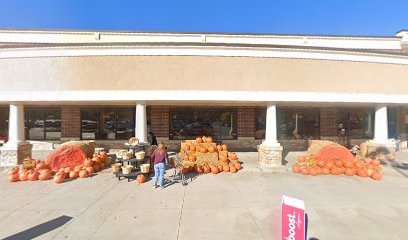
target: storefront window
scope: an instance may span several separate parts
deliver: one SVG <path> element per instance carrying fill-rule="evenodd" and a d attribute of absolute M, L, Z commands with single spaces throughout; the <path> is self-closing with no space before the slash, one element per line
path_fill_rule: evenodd
<path fill-rule="evenodd" d="M 286 108 L 282 107 L 277 109 L 278 139 L 319 139 L 320 134 L 319 131 L 319 109 L 299 108 Z"/>
<path fill-rule="evenodd" d="M 7 106 L 3 107 L 0 107 L 0 138 L 4 138 L 8 137 L 8 129 L 9 111 L 9 107 Z"/>
<path fill-rule="evenodd" d="M 339 109 L 340 115 L 340 119 L 338 125 L 338 137 L 344 137 L 358 139 L 368 139 L 373 138 L 374 116 L 374 109 Z"/>
<path fill-rule="evenodd" d="M 61 114 L 59 108 L 25 108 L 26 126 L 26 131 L 27 139 L 32 140 L 57 140 L 61 138 Z"/>
<path fill-rule="evenodd" d="M 266 108 L 257 108 L 255 114 L 255 139 L 263 139 L 265 138 L 266 122 Z"/>
<path fill-rule="evenodd" d="M 170 139 L 193 139 L 199 136 L 210 136 L 217 140 L 236 139 L 237 136 L 236 131 L 236 109 L 227 109 L 201 108 L 197 109 L 189 108 L 176 108 L 171 110 L 170 133 Z"/>
<path fill-rule="evenodd" d="M 81 109 L 81 135 L 82 139 L 104 139 L 108 140 L 123 139 L 128 139 L 134 136 L 135 120 L 135 115 L 134 108 L 95 108 L 91 109 Z"/>

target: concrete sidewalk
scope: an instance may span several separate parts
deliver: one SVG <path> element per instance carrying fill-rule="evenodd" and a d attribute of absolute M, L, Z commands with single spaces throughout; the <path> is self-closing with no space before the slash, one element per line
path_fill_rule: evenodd
<path fill-rule="evenodd" d="M 58 185 L 50 181 L 7 183 L 5 173 L 0 173 L 0 238 L 11 236 L 46 222 L 43 226 L 52 225 L 52 220 L 65 215 L 73 218 L 59 227 L 51 228 L 36 239 L 280 239 L 280 203 L 283 194 L 305 200 L 308 217 L 308 238 L 324 239 L 406 239 L 408 232 L 406 225 L 408 221 L 408 171 L 402 165 L 398 168 L 389 164 L 385 166 L 383 181 L 378 182 L 357 177 L 335 176 L 320 176 L 314 177 L 288 173 L 273 174 L 256 171 L 256 153 L 238 153 L 245 169 L 236 174 L 224 173 L 216 175 L 209 174 L 196 177 L 185 187 L 175 183 L 162 190 L 152 188 L 152 181 L 140 185 L 135 182 L 117 181 L 108 169 L 91 178 L 72 181 Z M 399 152 L 398 163 L 408 159 L 408 152 Z M 299 153 L 291 153 L 286 157 L 289 162 L 293 161 Z M 24 232 L 33 235 L 42 233 L 40 228 Z"/>

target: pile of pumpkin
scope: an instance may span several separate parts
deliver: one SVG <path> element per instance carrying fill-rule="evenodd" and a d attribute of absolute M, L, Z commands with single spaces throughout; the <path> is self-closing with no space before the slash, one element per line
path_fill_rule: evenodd
<path fill-rule="evenodd" d="M 29 168 L 22 165 L 19 167 L 13 168 L 8 174 L 8 182 L 27 181 L 33 181 L 40 180 L 44 181 L 53 178 L 53 181 L 58 184 L 63 182 L 67 179 L 86 178 L 92 174 L 96 172 L 101 171 L 105 168 L 105 162 L 107 159 L 107 152 L 102 152 L 99 154 L 94 154 L 92 159 L 88 158 L 84 159 L 83 163 L 79 165 L 57 169 L 53 169 L 45 162 L 40 160 L 28 159 L 23 160 Z"/>
<path fill-rule="evenodd" d="M 197 137 L 193 145 L 185 144 L 183 148 L 179 153 L 179 157 L 184 155 L 184 157 L 181 171 L 185 174 L 194 171 L 198 174 L 205 173 L 210 173 L 217 174 L 221 172 L 226 172 L 235 173 L 241 169 L 241 165 L 238 161 L 238 156 L 234 153 L 228 152 L 228 146 L 224 144 L 222 145 L 212 146 L 214 145 L 211 137 L 207 137 Z M 216 153 L 216 159 L 198 160 L 197 161 L 196 152 L 200 152 L 200 154 L 212 154 Z"/>
<path fill-rule="evenodd" d="M 352 159 L 342 160 L 339 159 L 335 160 L 322 160 L 314 156 L 300 156 L 297 163 L 292 166 L 292 171 L 295 173 L 300 173 L 303 175 L 309 175 L 313 176 L 322 175 L 339 175 L 343 174 L 347 176 L 352 176 L 356 175 L 363 178 L 370 177 L 375 180 L 382 180 L 382 171 L 381 164 L 380 160 L 376 159 L 367 158 L 363 159 L 356 157 Z"/>

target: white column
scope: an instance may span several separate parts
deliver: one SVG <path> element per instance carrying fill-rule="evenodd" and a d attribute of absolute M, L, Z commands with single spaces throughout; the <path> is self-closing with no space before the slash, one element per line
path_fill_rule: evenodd
<path fill-rule="evenodd" d="M 24 109 L 23 105 L 16 104 L 12 104 L 10 105 L 9 118 L 9 137 L 8 143 L 10 144 L 14 144 L 18 143 L 26 141 L 25 140 L 24 117 Z"/>
<path fill-rule="evenodd" d="M 280 145 L 277 140 L 277 122 L 276 105 L 273 103 L 269 103 L 267 107 L 266 120 L 266 125 L 265 140 L 263 143 L 264 145 L 273 146 L 280 146 Z"/>
<path fill-rule="evenodd" d="M 387 106 L 377 106 L 375 112 L 374 134 L 374 142 L 381 143 L 385 143 L 389 142 L 388 139 L 388 127 L 387 110 Z"/>
<path fill-rule="evenodd" d="M 136 116 L 135 121 L 136 119 L 135 128 L 135 137 L 138 138 L 140 142 L 147 142 L 147 124 L 146 107 L 145 103 L 137 103 L 136 106 Z"/>

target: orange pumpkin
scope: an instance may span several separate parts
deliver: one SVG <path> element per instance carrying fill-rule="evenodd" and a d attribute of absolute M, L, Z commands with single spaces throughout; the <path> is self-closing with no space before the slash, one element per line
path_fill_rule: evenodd
<path fill-rule="evenodd" d="M 27 181 L 28 179 L 28 172 L 21 172 L 19 175 L 19 180 L 22 181 Z"/>
<path fill-rule="evenodd" d="M 221 145 L 217 145 L 216 147 L 218 151 L 222 151 L 223 149 Z"/>
<path fill-rule="evenodd" d="M 200 150 L 201 153 L 207 153 L 208 149 L 204 147 L 201 147 Z"/>
<path fill-rule="evenodd" d="M 311 168 L 309 172 L 309 173 L 311 176 L 315 176 L 319 173 L 317 173 L 317 169 L 315 168 Z"/>
<path fill-rule="evenodd" d="M 65 178 L 65 174 L 62 172 L 57 172 L 55 175 L 53 180 L 55 181 L 53 182 L 58 184 L 64 182 Z"/>
<path fill-rule="evenodd" d="M 299 165 L 298 164 L 294 164 L 292 167 L 292 171 L 295 173 L 300 173 L 301 171 L 301 169 Z"/>
<path fill-rule="evenodd" d="M 141 184 L 145 182 L 145 176 L 143 174 L 139 174 L 137 177 L 137 181 L 140 185 Z"/>
<path fill-rule="evenodd" d="M 234 166 L 230 166 L 230 172 L 232 173 L 236 173 L 237 171 L 235 167 Z"/>
<path fill-rule="evenodd" d="M 325 167 L 329 169 L 332 169 L 334 166 L 334 161 L 330 160 L 331 161 L 327 161 Z"/>
<path fill-rule="evenodd" d="M 353 168 L 354 167 L 354 163 L 350 161 L 346 161 L 345 163 L 344 161 L 344 167 L 349 168 Z"/>
<path fill-rule="evenodd" d="M 79 173 L 79 177 L 82 178 L 87 178 L 88 176 L 88 172 L 85 170 L 81 170 Z"/>
<path fill-rule="evenodd" d="M 339 167 L 333 167 L 330 171 L 331 174 L 335 175 L 339 175 L 340 173 L 339 169 L 337 168 Z"/>
<path fill-rule="evenodd" d="M 217 166 L 220 173 L 221 171 L 222 173 L 223 169 L 222 165 L 218 165 L 219 166 Z"/>
<path fill-rule="evenodd" d="M 88 167 L 85 169 L 89 174 L 89 175 L 93 174 L 94 170 L 94 168 L 92 167 Z"/>
<path fill-rule="evenodd" d="M 189 155 L 188 158 L 189 161 L 194 162 L 196 161 L 196 156 L 192 155 Z"/>
<path fill-rule="evenodd" d="M 211 137 L 207 137 L 206 139 L 206 143 L 212 143 L 213 141 Z"/>
<path fill-rule="evenodd" d="M 219 156 L 220 161 L 224 162 L 224 163 L 228 162 L 228 158 L 226 156 L 220 155 Z"/>
<path fill-rule="evenodd" d="M 79 172 L 74 170 L 75 171 L 71 171 L 69 174 L 69 178 L 74 179 L 78 177 L 79 176 Z"/>
<path fill-rule="evenodd" d="M 189 156 L 187 155 L 184 156 L 184 161 L 188 161 L 189 160 Z"/>
<path fill-rule="evenodd" d="M 325 161 L 323 160 L 319 160 L 318 162 L 317 160 L 317 165 L 320 167 L 324 167 L 325 165 Z"/>
<path fill-rule="evenodd" d="M 95 163 L 100 163 L 102 160 L 102 158 L 98 156 L 95 157 L 91 160 L 97 162 Z"/>
<path fill-rule="evenodd" d="M 228 148 L 227 145 L 223 144 L 222 146 L 222 150 L 225 151 L 227 151 Z"/>
<path fill-rule="evenodd" d="M 92 165 L 92 160 L 88 158 L 84 160 L 84 167 L 88 167 Z"/>
<path fill-rule="evenodd" d="M 39 173 L 36 171 L 32 171 L 34 172 L 30 172 L 28 175 L 28 179 L 29 181 L 33 181 L 38 180 Z"/>
<path fill-rule="evenodd" d="M 309 169 L 306 167 L 301 167 L 301 171 L 300 171 L 302 175 L 308 175 L 309 173 Z"/>
<path fill-rule="evenodd" d="M 200 165 L 195 165 L 195 169 L 196 173 L 201 174 L 203 171 L 202 166 Z"/>
<path fill-rule="evenodd" d="M 239 169 L 240 171 L 241 167 L 240 163 L 236 162 L 235 161 L 234 166 L 238 171 Z"/>
<path fill-rule="evenodd" d="M 203 167 L 203 168 L 204 173 L 208 173 L 212 170 L 210 168 L 206 163 Z"/>
<path fill-rule="evenodd" d="M 224 165 L 223 168 L 224 173 L 225 172 L 229 172 L 230 169 L 228 165 Z"/>
<path fill-rule="evenodd" d="M 379 172 L 374 172 L 373 174 L 372 172 L 371 178 L 375 180 L 382 180 L 382 174 Z"/>
<path fill-rule="evenodd" d="M 214 166 L 211 168 L 211 172 L 214 174 L 217 174 L 219 171 L 218 167 Z"/>
<path fill-rule="evenodd" d="M 323 174 L 328 175 L 330 174 L 330 169 L 326 167 L 323 167 L 322 170 Z"/>
<path fill-rule="evenodd" d="M 208 148 L 208 152 L 210 153 L 214 153 L 215 151 L 215 147 L 212 147 L 212 146 Z"/>
<path fill-rule="evenodd" d="M 40 180 L 47 180 L 51 178 L 51 171 L 49 169 L 46 169 L 42 170 L 38 178 Z"/>
<path fill-rule="evenodd" d="M 321 167 L 317 166 L 316 168 L 317 172 L 318 175 L 322 175 L 323 173 L 323 171 Z"/>
<path fill-rule="evenodd" d="M 354 168 L 346 168 L 344 172 L 344 174 L 348 176 L 352 176 L 355 175 L 355 171 Z"/>
<path fill-rule="evenodd" d="M 107 156 L 107 152 L 106 151 L 102 151 L 100 154 L 100 158 L 101 157 L 103 161 L 105 160 Z"/>
<path fill-rule="evenodd" d="M 367 169 L 363 168 L 362 169 L 358 169 L 357 174 L 358 176 L 363 177 L 368 177 L 368 173 Z"/>
<path fill-rule="evenodd" d="M 303 156 L 299 156 L 298 159 L 299 164 L 300 163 L 305 162 L 305 157 Z"/>
<path fill-rule="evenodd" d="M 374 161 L 370 158 L 365 158 L 364 161 L 365 164 L 371 164 L 372 161 Z"/>
<path fill-rule="evenodd" d="M 196 143 L 201 144 L 199 143 L 203 143 L 203 142 L 202 138 L 198 137 L 196 139 Z"/>
<path fill-rule="evenodd" d="M 192 145 L 191 147 L 190 145 L 190 151 L 192 151 L 192 152 L 196 151 L 196 146 Z"/>
<path fill-rule="evenodd" d="M 81 171 L 83 166 L 81 165 L 77 166 L 74 168 L 74 171 L 79 171 L 77 172 Z"/>
<path fill-rule="evenodd" d="M 381 161 L 377 159 L 376 159 L 372 161 L 372 164 L 375 166 L 380 166 L 381 165 Z"/>
<path fill-rule="evenodd" d="M 185 143 L 184 148 L 187 152 L 188 151 L 190 150 L 190 146 L 186 144 Z"/>
<path fill-rule="evenodd" d="M 19 181 L 19 175 L 17 174 L 9 174 L 8 177 L 8 181 L 11 182 L 15 182 Z"/>
<path fill-rule="evenodd" d="M 237 155 L 235 153 L 231 153 L 230 156 L 229 156 L 231 160 L 237 160 Z"/>
<path fill-rule="evenodd" d="M 339 167 L 343 166 L 343 161 L 341 160 L 335 160 L 335 164 L 338 168 Z"/>

